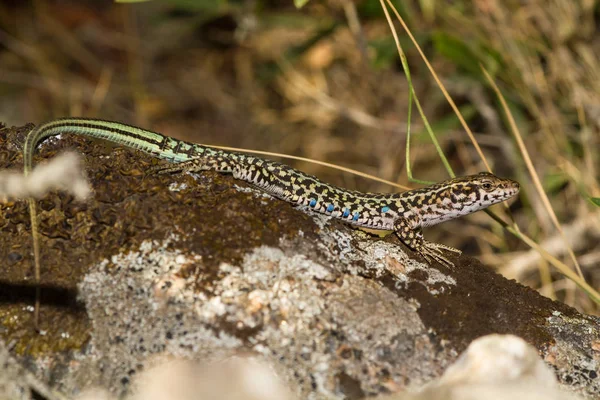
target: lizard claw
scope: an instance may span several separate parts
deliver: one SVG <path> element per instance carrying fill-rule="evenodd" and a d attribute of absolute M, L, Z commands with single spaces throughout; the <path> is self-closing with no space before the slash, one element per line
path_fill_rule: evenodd
<path fill-rule="evenodd" d="M 431 242 L 425 241 L 425 247 L 429 248 L 439 253 L 441 252 L 440 249 L 443 249 L 460 255 L 462 252 L 461 250 L 454 248 L 450 246 L 438 243 Z"/>
<path fill-rule="evenodd" d="M 424 241 L 423 246 L 417 251 L 431 264 L 434 260 L 440 264 L 449 268 L 453 268 L 454 264 L 443 255 L 442 249 L 448 251 L 459 254 L 463 253 L 459 250 L 443 244 L 434 243 L 432 242 Z"/>

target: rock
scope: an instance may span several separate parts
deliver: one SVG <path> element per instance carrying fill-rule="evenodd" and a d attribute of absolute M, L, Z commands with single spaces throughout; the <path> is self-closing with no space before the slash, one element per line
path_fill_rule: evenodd
<path fill-rule="evenodd" d="M 137 376 L 165 358 L 190 359 L 204 366 L 245 353 L 268 364 L 297 398 L 360 398 L 418 388 L 441 376 L 474 339 L 492 333 L 517 335 L 533 346 L 554 372 L 562 387 L 588 398 L 600 397 L 600 380 L 597 375 L 600 352 L 599 319 L 543 297 L 535 291 L 500 276 L 468 256 L 452 258 L 457 267 L 429 266 L 391 235 L 381 240 L 327 217 L 315 215 L 257 191 L 243 183 L 215 173 L 166 175 L 145 174 L 157 161 L 148 156 L 102 142 L 67 136 L 42 144 L 43 158 L 71 148 L 85 155 L 86 172 L 94 192 L 86 203 L 75 202 L 71 195 L 52 193 L 38 202 L 42 261 L 42 335 L 32 331 L 33 277 L 30 229 L 26 201 L 14 201 L 0 205 L 0 261 L 0 330 L 2 341 L 12 344 L 12 355 L 41 379 L 71 398 L 90 388 L 108 391 L 112 397 L 129 393 Z M 5 129 L 0 137 L 0 168 L 21 168 L 20 146 L 28 128 Z"/>
<path fill-rule="evenodd" d="M 218 362 L 202 365 L 190 361 L 176 360 L 162 360 L 154 367 L 138 376 L 134 381 L 132 390 L 134 394 L 127 396 L 127 400 L 187 400 L 210 399 L 245 400 L 293 400 L 292 395 L 277 377 L 269 366 L 251 358 L 245 357 L 234 357 Z M 114 400 L 106 390 L 92 389 L 78 396 L 76 400 Z"/>
<path fill-rule="evenodd" d="M 30 389 L 23 377 L 22 369 L 20 368 L 18 364 L 10 355 L 3 342 L 0 342 L 0 399 L 12 399 L 27 400 L 31 399 L 30 393 Z"/>
<path fill-rule="evenodd" d="M 476 400 L 480 399 L 493 400 L 518 399 L 538 400 L 575 400 L 580 398 L 559 389 L 556 377 L 549 367 L 540 358 L 536 349 L 518 337 L 511 335 L 488 335 L 473 341 L 459 359 L 445 371 L 441 378 L 427 385 L 418 394 L 405 394 L 382 397 L 378 400 Z"/>

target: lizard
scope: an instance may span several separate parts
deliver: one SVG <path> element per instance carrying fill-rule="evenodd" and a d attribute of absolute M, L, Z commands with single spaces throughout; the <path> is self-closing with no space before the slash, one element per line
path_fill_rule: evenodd
<path fill-rule="evenodd" d="M 398 193 L 372 193 L 348 190 L 328 184 L 313 176 L 281 163 L 248 154 L 214 148 L 181 140 L 123 123 L 84 118 L 62 118 L 45 123 L 34 128 L 27 135 L 24 146 L 24 172 L 26 176 L 32 169 L 34 153 L 38 145 L 48 137 L 66 133 L 107 140 L 113 143 L 144 152 L 171 163 L 166 167 L 159 167 L 156 172 L 168 173 L 185 171 L 192 172 L 211 170 L 230 174 L 236 179 L 245 181 L 275 197 L 296 205 L 304 206 L 313 211 L 331 216 L 353 225 L 370 229 L 393 231 L 403 243 L 430 263 L 435 261 L 450 268 L 455 265 L 444 255 L 442 250 L 460 254 L 459 250 L 443 244 L 430 242 L 424 239 L 422 228 L 430 226 L 478 211 L 515 196 L 519 191 L 519 183 L 513 180 L 498 177 L 488 172 L 453 178 L 425 187 Z M 30 215 L 35 242 L 35 201 L 30 199 Z"/>

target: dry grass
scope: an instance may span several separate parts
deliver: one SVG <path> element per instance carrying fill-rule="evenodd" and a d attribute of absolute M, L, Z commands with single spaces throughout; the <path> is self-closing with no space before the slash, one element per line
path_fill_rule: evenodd
<path fill-rule="evenodd" d="M 600 249 L 598 245 L 600 210 L 589 203 L 588 198 L 599 194 L 597 175 L 599 163 L 597 150 L 600 146 L 599 121 L 596 115 L 600 97 L 598 75 L 600 67 L 596 58 L 590 57 L 598 47 L 593 16 L 595 2 L 533 1 L 517 8 L 509 2 L 477 1 L 471 15 L 453 11 L 444 14 L 444 23 L 458 35 L 472 35 L 502 56 L 503 68 L 498 71 L 497 78 L 502 84 L 504 93 L 527 119 L 528 125 L 521 121 L 521 134 L 516 134 L 516 142 L 524 161 L 515 163 L 517 175 L 527 183 L 524 187 L 528 203 L 517 216 L 517 220 L 535 240 L 553 254 L 579 269 L 571 250 L 572 245 L 581 259 L 591 259 Z M 541 256 L 532 257 L 530 252 L 527 257 L 517 255 L 512 258 L 505 258 L 500 271 L 534 285 L 543 285 L 544 293 L 554 297 L 560 292 L 560 297 L 576 304 L 584 304 L 587 311 L 596 310 L 585 297 L 574 292 L 573 285 L 552 285 L 553 276 Z M 587 278 L 592 287 L 598 287 L 598 263 L 584 263 L 581 274 Z"/>
<path fill-rule="evenodd" d="M 0 86 L 4 101 L 0 105 L 0 119 L 10 124 L 41 121 L 63 115 L 87 115 L 135 123 L 172 135 L 200 142 L 273 151 L 335 163 L 407 186 L 405 151 L 409 85 L 405 79 L 381 8 L 371 16 L 363 1 L 354 12 L 350 2 L 310 3 L 299 12 L 290 6 L 256 11 L 240 8 L 203 12 L 203 22 L 196 12 L 175 16 L 166 5 L 153 2 L 135 6 L 109 5 L 93 8 L 77 2 L 61 6 L 39 0 L 35 7 L 0 5 Z M 530 1 L 525 6 L 516 1 L 481 0 L 470 2 L 436 2 L 424 12 L 416 2 L 403 2 L 402 16 L 473 132 L 473 137 L 495 174 L 517 178 L 523 185 L 520 201 L 512 207 L 514 220 L 521 230 L 561 262 L 573 266 L 568 250 L 572 246 L 585 278 L 592 287 L 600 287 L 600 210 L 589 203 L 588 196 L 600 196 L 598 180 L 600 137 L 600 67 L 596 56 L 600 42 L 594 20 L 596 2 Z M 447 223 L 429 231 L 427 238 L 463 249 L 506 274 L 589 313 L 599 311 L 586 295 L 555 271 L 541 254 L 510 235 L 481 212 L 469 218 Z M 413 46 L 399 26 L 399 39 L 412 72 L 412 84 L 452 169 L 459 175 L 485 170 L 485 165 Z M 447 175 L 418 115 L 412 117 L 411 165 L 417 179 L 443 180 Z M 498 99 L 479 67 L 482 62 L 506 99 L 548 202 L 533 182 Z M 360 190 L 389 191 L 389 186 L 306 163 L 295 165 L 338 185 Z M 552 213 L 565 232 L 566 241 L 553 223 Z M 494 210 L 509 220 L 501 206 Z"/>

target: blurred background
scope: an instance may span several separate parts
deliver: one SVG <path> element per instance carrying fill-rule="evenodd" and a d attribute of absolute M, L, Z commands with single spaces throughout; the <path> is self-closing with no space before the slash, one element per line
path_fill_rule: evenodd
<path fill-rule="evenodd" d="M 0 121 L 8 125 L 36 124 L 60 116 L 87 116 L 126 122 L 195 142 L 278 152 L 334 163 L 415 188 L 407 179 L 405 158 L 408 86 L 388 23 L 379 0 L 309 0 L 298 10 L 292 1 L 248 0 L 170 0 L 129 3 L 102 1 L 3 0 L 0 4 Z M 392 1 L 466 119 L 495 174 L 522 182 L 520 198 L 511 205 L 512 216 L 523 232 L 571 267 L 575 267 L 567 249 L 572 246 L 588 284 L 600 287 L 600 210 L 590 198 L 600 197 L 598 178 L 600 139 L 600 38 L 599 31 L 600 8 L 596 0 L 455 0 Z M 457 247 L 503 273 L 585 312 L 598 314 L 598 307 L 569 280 L 552 268 L 535 250 L 507 232 L 483 212 L 431 228 L 426 233 L 427 239 Z M 412 73 L 412 84 L 446 156 L 457 174 L 462 175 L 486 170 L 460 123 L 400 24 L 395 24 Z M 412 112 L 411 164 L 416 178 L 440 182 L 448 176 L 417 112 Z M 566 239 L 559 233 L 533 184 L 499 101 L 480 70 L 480 63 L 489 71 L 505 98 Z M 284 161 L 338 186 L 365 191 L 397 191 L 393 187 L 314 164 Z M 509 221 L 503 207 L 495 208 Z"/>

